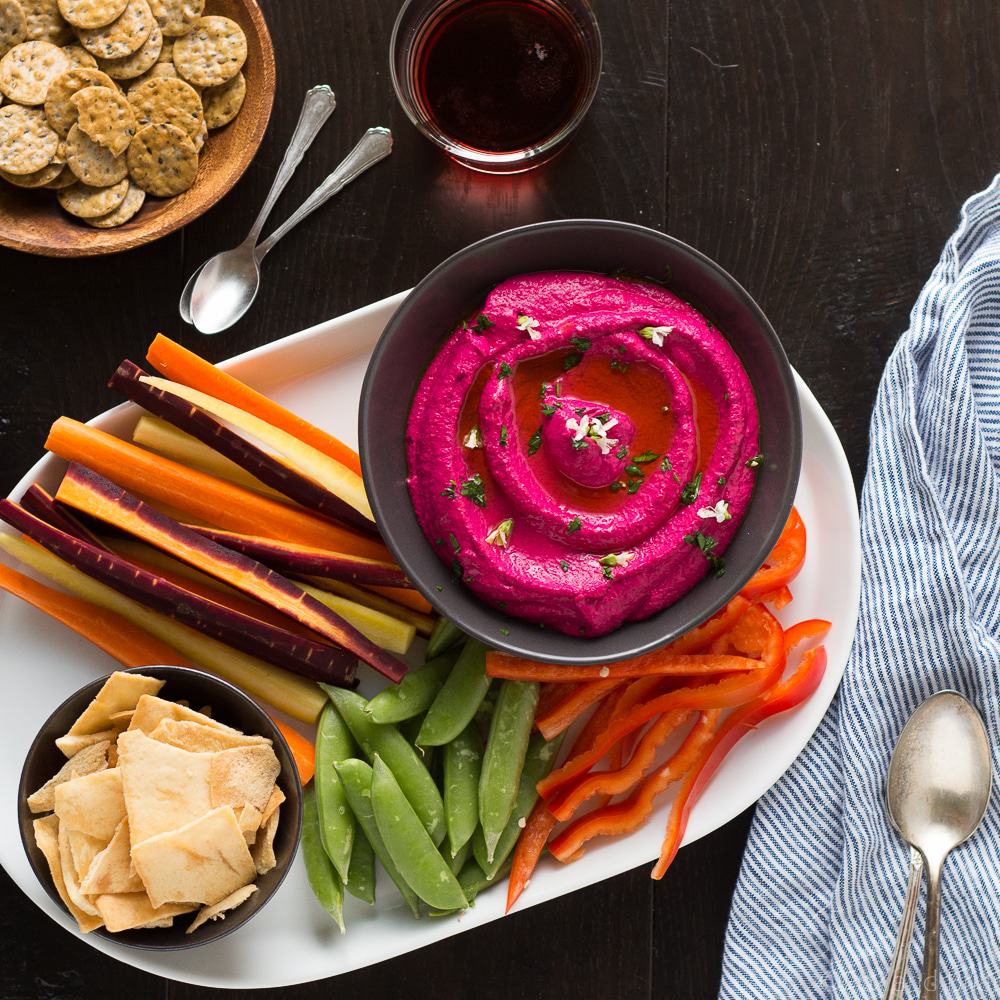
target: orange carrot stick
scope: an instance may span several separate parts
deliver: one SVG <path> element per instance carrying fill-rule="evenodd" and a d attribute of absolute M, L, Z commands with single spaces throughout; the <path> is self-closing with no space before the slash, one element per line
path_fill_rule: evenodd
<path fill-rule="evenodd" d="M 225 529 L 382 560 L 392 561 L 387 549 L 376 541 L 357 535 L 309 512 L 293 507 L 152 453 L 97 429 L 62 416 L 53 425 L 45 445 L 48 450 L 71 462 L 77 462 L 108 478 L 128 490 Z"/>
<path fill-rule="evenodd" d="M 395 602 L 425 615 L 434 612 L 432 606 L 423 596 L 413 589 L 391 587 L 373 586 L 368 589 Z M 392 560 L 391 554 L 387 559 Z"/>
<path fill-rule="evenodd" d="M 360 474 L 361 468 L 358 454 L 338 439 L 291 412 L 249 386 L 163 335 L 158 334 L 148 349 L 147 360 L 166 377 L 240 408 L 292 435 Z"/>
<path fill-rule="evenodd" d="M 0 588 L 20 598 L 68 627 L 100 648 L 126 667 L 161 665 L 193 666 L 190 662 L 179 656 L 172 648 L 116 614 L 81 599 L 50 588 L 4 565 L 0 565 Z"/>
<path fill-rule="evenodd" d="M 523 681 L 582 681 L 615 680 L 651 675 L 691 677 L 756 671 L 765 666 L 760 660 L 724 654 L 675 654 L 662 651 L 656 651 L 633 659 L 605 665 L 568 666 L 529 660 L 498 652 L 490 652 L 487 656 L 486 674 L 491 677 Z"/>
<path fill-rule="evenodd" d="M 314 744 L 296 730 L 272 716 L 272 720 L 285 739 L 292 753 L 302 784 L 307 785 L 315 773 L 315 753 Z"/>

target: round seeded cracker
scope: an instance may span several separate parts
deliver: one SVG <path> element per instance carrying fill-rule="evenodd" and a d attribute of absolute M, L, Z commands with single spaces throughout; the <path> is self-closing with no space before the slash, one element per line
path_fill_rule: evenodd
<path fill-rule="evenodd" d="M 77 183 L 58 191 L 57 197 L 64 210 L 81 219 L 96 218 L 109 213 L 119 206 L 125 199 L 129 186 L 129 180 L 125 179 L 114 185 L 107 187 L 92 187 L 83 183 Z"/>
<path fill-rule="evenodd" d="M 71 68 L 55 79 L 50 86 L 45 101 L 44 110 L 50 126 L 61 136 L 65 137 L 77 120 L 77 109 L 71 99 L 79 91 L 92 86 L 114 89 L 114 82 L 104 73 L 96 68 L 84 67 Z"/>
<path fill-rule="evenodd" d="M 127 176 L 128 170 L 124 154 L 115 155 L 112 151 L 89 138 L 78 125 L 74 125 L 67 138 L 67 163 L 75 176 L 89 186 L 104 187 L 114 185 Z"/>
<path fill-rule="evenodd" d="M 124 153 L 136 131 L 136 120 L 130 104 L 122 93 L 107 87 L 86 87 L 72 96 L 71 101 L 78 113 L 77 125 L 91 140 L 109 149 L 115 156 Z"/>
<path fill-rule="evenodd" d="M 0 60 L 0 90 L 14 102 L 30 106 L 42 104 L 45 100 L 50 83 L 69 68 L 68 59 L 60 48 L 46 41 L 27 41 L 11 48 Z"/>
<path fill-rule="evenodd" d="M 129 148 L 127 154 L 128 169 L 133 181 L 147 193 L 160 197 L 166 197 L 179 194 L 188 189 L 195 180 L 198 167 L 198 154 L 192 139 L 180 129 L 171 124 L 159 123 L 149 125 L 139 131 Z"/>
<path fill-rule="evenodd" d="M 41 110 L 11 104 L 0 108 L 0 169 L 19 175 L 29 174 L 41 169 L 51 162 L 58 149 L 59 137 L 49 126 Z"/>
<path fill-rule="evenodd" d="M 107 26 L 79 31 L 78 36 L 80 42 L 86 50 L 99 59 L 119 59 L 130 55 L 140 48 L 149 36 L 154 22 L 147 0 L 128 0 L 128 4 L 121 15 Z"/>
<path fill-rule="evenodd" d="M 195 23 L 202 14 L 204 9 L 204 0 L 150 0 L 150 5 L 154 16 L 166 37 L 173 38 L 185 35 L 191 31 Z"/>
<path fill-rule="evenodd" d="M 59 46 L 70 44 L 73 40 L 72 30 L 59 12 L 57 0 L 18 0 L 26 17 L 28 40 L 43 40 Z"/>
<path fill-rule="evenodd" d="M 77 44 L 70 44 L 72 45 L 63 46 L 62 50 L 69 60 L 70 68 L 97 68 L 97 60 L 81 46 Z"/>
<path fill-rule="evenodd" d="M 101 66 L 106 73 L 114 79 L 120 81 L 133 79 L 142 75 L 157 64 L 163 41 L 162 31 L 154 21 L 149 35 L 143 45 L 133 53 L 120 59 L 114 59 L 102 60 Z"/>
<path fill-rule="evenodd" d="M 68 166 L 64 165 L 59 174 L 54 177 L 51 181 L 44 185 L 44 188 L 48 190 L 60 190 L 78 183 L 77 179 Z"/>
<path fill-rule="evenodd" d="M 230 80 L 219 86 L 206 88 L 201 95 L 206 123 L 209 129 L 217 129 L 226 125 L 234 119 L 241 109 L 246 93 L 246 83 L 244 75 L 240 72 Z"/>
<path fill-rule="evenodd" d="M 27 189 L 45 187 L 58 178 L 65 168 L 65 163 L 53 161 L 40 169 L 27 174 L 16 174 L 0 169 L 0 175 L 3 179 L 16 186 Z"/>
<path fill-rule="evenodd" d="M 119 17 L 125 9 L 128 0 L 57 0 L 60 13 L 71 26 L 82 29 L 91 29 L 106 26 Z"/>
<path fill-rule="evenodd" d="M 139 86 L 129 90 L 128 98 L 140 126 L 163 123 L 174 125 L 191 137 L 198 132 L 204 119 L 201 98 L 195 90 L 183 80 L 166 77 L 158 77 L 147 80 Z"/>
<path fill-rule="evenodd" d="M 131 81 L 127 81 L 129 95 L 144 83 L 151 79 L 166 78 L 179 79 L 178 75 L 172 62 L 158 63 L 143 75 Z"/>
<path fill-rule="evenodd" d="M 94 218 L 87 218 L 88 224 L 96 228 L 106 229 L 121 226 L 135 216 L 142 206 L 146 197 L 146 193 L 134 184 L 130 183 L 126 194 L 119 206 L 107 214 Z"/>
<path fill-rule="evenodd" d="M 222 16 L 212 15 L 197 19 L 191 32 L 175 41 L 173 52 L 173 61 L 180 75 L 190 82 L 199 86 L 217 86 L 234 77 L 241 69 L 247 57 L 247 41 L 242 29 L 235 21 Z"/>
<path fill-rule="evenodd" d="M 27 38 L 27 22 L 22 8 L 18 0 L 0 0 L 0 57 L 17 44 L 24 42 Z"/>

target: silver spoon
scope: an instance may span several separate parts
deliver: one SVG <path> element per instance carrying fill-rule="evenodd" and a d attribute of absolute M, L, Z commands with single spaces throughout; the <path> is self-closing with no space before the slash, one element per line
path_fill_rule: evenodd
<path fill-rule="evenodd" d="M 306 93 L 298 121 L 270 190 L 250 233 L 241 245 L 212 259 L 234 255 L 248 246 L 252 249 L 274 205 L 319 132 L 336 108 L 336 98 L 331 88 L 326 84 L 313 87 Z M 181 318 L 187 323 L 192 323 L 191 308 L 192 293 L 198 277 L 210 261 L 205 261 L 190 277 L 182 293 L 179 308 Z"/>
<path fill-rule="evenodd" d="M 348 184 L 391 153 L 393 142 L 391 133 L 387 128 L 377 127 L 368 130 L 350 153 L 291 216 L 260 244 L 253 246 L 259 232 L 255 230 L 239 247 L 210 259 L 196 279 L 191 296 L 191 313 L 193 325 L 202 333 L 213 334 L 228 328 L 240 319 L 253 303 L 260 285 L 260 263 L 277 242 L 302 220 L 338 193 Z"/>
<path fill-rule="evenodd" d="M 978 827 L 989 804 L 992 782 L 990 749 L 984 723 L 972 703 L 956 692 L 946 691 L 933 695 L 916 709 L 901 733 L 890 764 L 887 788 L 887 802 L 890 816 L 905 841 L 922 856 L 928 879 L 927 910 L 921 1000 L 937 1000 L 939 979 L 938 969 L 941 880 L 943 865 L 950 852 L 969 838 Z M 897 987 L 902 990 L 902 974 Z"/>

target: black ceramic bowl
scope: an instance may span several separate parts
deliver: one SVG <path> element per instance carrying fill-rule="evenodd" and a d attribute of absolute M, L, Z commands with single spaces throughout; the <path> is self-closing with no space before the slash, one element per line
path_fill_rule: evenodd
<path fill-rule="evenodd" d="M 791 508 L 800 471 L 802 435 L 800 409 L 792 372 L 777 335 L 750 295 L 716 263 L 680 241 L 645 227 L 604 220 L 568 220 L 542 223 L 504 232 L 469 246 L 437 267 L 415 287 L 386 327 L 370 362 L 361 396 L 360 437 L 364 478 L 374 513 L 386 543 L 417 588 L 439 612 L 491 647 L 556 663 L 601 663 L 636 655 L 670 641 L 716 612 L 743 587 L 773 548 Z M 405 434 L 410 404 L 425 369 L 456 324 L 483 302 L 490 289 L 509 277 L 538 271 L 573 270 L 607 273 L 617 270 L 666 282 L 670 289 L 693 304 L 723 332 L 740 358 L 755 388 L 760 416 L 762 448 L 766 456 L 749 511 L 726 554 L 726 575 L 706 578 L 672 606 L 643 621 L 630 622 L 602 637 L 580 638 L 546 630 L 488 606 L 452 578 L 423 535 L 413 511 L 407 486 Z"/>
<path fill-rule="evenodd" d="M 170 928 L 129 931 L 113 934 L 102 928 L 92 932 L 118 944 L 141 949 L 170 951 L 195 947 L 215 941 L 241 928 L 267 903 L 286 876 L 297 850 L 302 822 L 302 788 L 291 751 L 280 732 L 266 712 L 236 687 L 208 673 L 176 666 L 150 666 L 127 670 L 165 680 L 160 696 L 171 701 L 186 700 L 193 706 L 211 705 L 214 718 L 245 733 L 270 738 L 282 769 L 277 782 L 286 798 L 282 805 L 274 846 L 276 867 L 256 881 L 258 891 L 222 919 L 207 922 L 190 935 L 185 932 L 196 912 L 178 917 Z M 55 904 L 66 911 L 51 878 L 46 860 L 35 843 L 32 825 L 33 818 L 25 799 L 57 772 L 66 759 L 53 742 L 66 732 L 107 680 L 107 675 L 88 684 L 62 703 L 45 722 L 28 751 L 19 785 L 17 806 L 22 843 L 34 872 Z"/>

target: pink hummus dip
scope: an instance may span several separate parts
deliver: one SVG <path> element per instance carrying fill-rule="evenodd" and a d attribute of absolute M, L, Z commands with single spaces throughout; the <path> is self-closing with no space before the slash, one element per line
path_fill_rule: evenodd
<path fill-rule="evenodd" d="M 725 573 L 723 555 L 747 510 L 760 463 L 757 408 L 749 378 L 724 336 L 691 306 L 657 284 L 593 274 L 548 272 L 514 277 L 491 291 L 480 311 L 454 331 L 427 370 L 417 390 L 408 421 L 409 488 L 420 525 L 445 564 L 480 598 L 508 613 L 569 634 L 597 636 L 670 606 L 709 573 Z"/>

